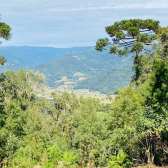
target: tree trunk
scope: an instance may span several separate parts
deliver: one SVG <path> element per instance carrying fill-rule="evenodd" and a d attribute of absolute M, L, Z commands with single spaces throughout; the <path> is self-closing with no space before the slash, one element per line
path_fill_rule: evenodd
<path fill-rule="evenodd" d="M 138 79 L 140 75 L 139 64 L 139 51 L 140 50 L 136 51 L 135 62 L 135 84 L 138 85 L 137 82 Z"/>
<path fill-rule="evenodd" d="M 153 161 L 154 157 L 152 154 L 152 149 L 150 136 L 147 140 L 146 138 L 147 145 L 147 147 L 148 145 L 146 154 L 148 161 L 148 167 L 150 168 L 151 165 L 153 165 Z"/>

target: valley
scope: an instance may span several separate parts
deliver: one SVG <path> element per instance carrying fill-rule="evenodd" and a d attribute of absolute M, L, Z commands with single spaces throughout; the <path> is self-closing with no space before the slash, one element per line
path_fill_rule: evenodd
<path fill-rule="evenodd" d="M 1 67 L 0 72 L 5 72 L 5 70 L 12 70 L 16 71 L 21 68 L 26 69 L 30 69 L 36 72 L 44 74 L 46 78 L 45 83 L 47 85 L 52 89 L 56 89 L 58 92 L 69 91 L 74 91 L 80 89 L 89 89 L 89 91 L 93 92 L 97 91 L 103 94 L 110 93 L 114 94 L 116 89 L 120 89 L 127 85 L 131 81 L 132 69 L 131 71 L 132 59 L 132 54 L 128 55 L 129 56 L 120 57 L 103 52 L 99 52 L 94 49 L 94 47 L 82 47 L 64 48 L 38 47 L 25 46 L 21 47 L 0 47 L 0 51 L 1 55 L 5 55 L 7 61 L 6 65 Z"/>
<path fill-rule="evenodd" d="M 0 28 L 0 153 L 0 168 L 155 168 L 168 167 L 168 27 L 163 27 L 167 22 L 167 0 L 147 2 L 139 1 L 97 1 L 43 1 L 10 1 L 1 1 Z"/>

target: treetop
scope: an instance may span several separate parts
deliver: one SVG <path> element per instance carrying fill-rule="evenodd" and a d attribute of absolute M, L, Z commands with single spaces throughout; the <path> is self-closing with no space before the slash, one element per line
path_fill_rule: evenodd
<path fill-rule="evenodd" d="M 160 22 L 155 20 L 149 19 L 144 20 L 140 19 L 131 19 L 129 20 L 123 20 L 119 22 L 115 22 L 113 25 L 105 27 L 107 34 L 111 35 L 110 36 L 110 37 L 115 35 L 116 33 L 121 32 L 124 30 L 127 31 L 131 28 L 132 30 L 133 28 L 137 30 L 141 29 L 145 29 L 152 30 L 157 34 L 159 32 L 160 28 L 159 24 Z"/>
<path fill-rule="evenodd" d="M 150 44 L 152 41 L 157 39 L 157 35 L 161 32 L 161 28 L 159 25 L 160 22 L 155 20 L 149 19 L 144 20 L 140 19 L 131 19 L 129 20 L 123 20 L 118 22 L 114 22 L 114 24 L 109 26 L 106 26 L 105 29 L 107 33 L 111 38 L 112 36 L 112 44 L 106 37 L 105 39 L 101 38 L 97 40 L 95 48 L 96 50 L 101 51 L 103 50 L 105 46 L 112 45 L 119 45 L 121 47 L 131 47 L 132 45 L 133 44 L 137 42 L 140 43 Z M 113 54 L 116 49 L 113 47 L 109 50 L 113 52 L 109 52 Z"/>
<path fill-rule="evenodd" d="M 9 40 L 11 37 L 12 36 L 11 31 L 11 27 L 5 23 L 4 22 L 0 22 L 0 38 L 2 38 L 6 40 Z M 1 19 L 1 14 L 0 16 L 0 21 Z"/>

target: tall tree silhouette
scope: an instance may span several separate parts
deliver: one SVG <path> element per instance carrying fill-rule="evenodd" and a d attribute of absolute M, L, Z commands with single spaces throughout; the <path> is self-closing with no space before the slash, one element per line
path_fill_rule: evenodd
<path fill-rule="evenodd" d="M 134 62 L 134 66 L 135 74 L 133 80 L 137 81 L 140 75 L 140 54 L 143 50 L 145 52 L 149 52 L 150 51 L 146 49 L 145 50 L 144 45 L 153 45 L 152 41 L 157 39 L 157 34 L 159 34 L 161 30 L 161 28 L 159 25 L 159 21 L 157 21 L 150 19 L 145 20 L 137 19 L 132 19 L 128 20 L 123 20 L 119 22 L 115 22 L 113 25 L 105 27 L 105 29 L 107 33 L 112 39 L 110 43 L 108 38 L 101 38 L 97 40 L 96 44 L 95 49 L 101 52 L 109 46 L 109 53 L 111 54 L 115 54 L 119 56 L 126 55 L 130 53 L 135 53 Z"/>

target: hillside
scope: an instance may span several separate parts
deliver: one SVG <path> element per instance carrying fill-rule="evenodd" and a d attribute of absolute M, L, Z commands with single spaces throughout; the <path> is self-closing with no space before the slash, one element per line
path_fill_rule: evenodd
<path fill-rule="evenodd" d="M 93 47 L 80 47 L 66 48 L 62 48 L 44 47 L 24 46 L 18 47 L 14 46 L 6 47 L 1 46 L 0 49 L 0 55 L 5 57 L 7 61 L 7 63 L 5 66 L 1 66 L 0 71 L 1 72 L 3 72 L 8 69 L 11 70 L 17 70 L 21 68 L 26 69 L 28 69 L 32 67 L 40 64 L 44 64 L 49 62 L 62 56 L 62 55 L 69 54 L 78 54 L 97 53 L 97 51 L 95 51 Z"/>
<path fill-rule="evenodd" d="M 120 57 L 113 55 L 100 53 L 94 54 L 89 54 L 76 54 L 72 55 L 72 54 L 65 55 L 46 64 L 38 65 L 32 68 L 32 70 L 37 71 L 44 74 L 46 77 L 46 83 L 51 87 L 57 87 L 60 85 L 65 84 L 65 82 L 71 84 L 80 80 L 83 80 L 97 75 L 107 70 L 123 66 L 131 66 L 132 62 L 132 58 L 131 55 L 127 57 Z"/>
<path fill-rule="evenodd" d="M 114 94 L 114 93 L 117 89 L 121 89 L 129 84 L 131 80 L 131 75 L 132 77 L 133 73 L 131 66 L 127 66 L 123 67 L 112 69 L 102 73 L 95 77 L 93 77 L 89 79 L 82 81 L 78 82 L 74 89 L 89 89 L 89 91 L 98 91 L 105 94 L 107 93 L 111 93 Z"/>
<path fill-rule="evenodd" d="M 121 86 L 125 86 L 125 84 L 120 84 L 130 80 L 128 76 L 128 80 L 124 78 L 120 80 L 124 82 L 117 83 L 117 81 L 113 81 L 113 83 L 110 87 L 108 83 L 112 83 L 110 77 L 104 80 L 101 73 L 102 73 L 108 70 L 124 66 L 131 66 L 132 62 L 132 56 L 130 55 L 126 57 L 120 57 L 113 55 L 107 54 L 106 51 L 101 53 L 95 50 L 94 47 L 82 47 L 64 48 L 38 47 L 24 46 L 22 47 L 0 47 L 0 55 L 4 56 L 7 60 L 7 64 L 5 66 L 1 66 L 0 72 L 4 72 L 6 69 L 13 70 L 17 70 L 22 68 L 25 69 L 31 69 L 35 71 L 38 71 L 46 76 L 46 81 L 45 83 L 52 87 L 56 88 L 62 85 L 64 89 L 64 87 L 73 89 L 73 87 L 78 88 L 84 88 L 92 90 L 97 90 L 102 93 L 111 92 L 115 91 L 116 85 Z M 109 75 L 113 79 L 117 80 L 121 76 L 113 77 Z M 93 80 L 94 85 L 92 85 L 88 80 Z M 116 70 L 115 73 L 123 74 Z M 98 75 L 101 74 L 99 79 Z M 102 79 L 105 82 L 101 82 Z M 78 83 L 82 80 L 83 82 Z M 106 76 L 106 73 L 103 75 Z M 95 77 L 94 79 L 91 77 Z"/>

